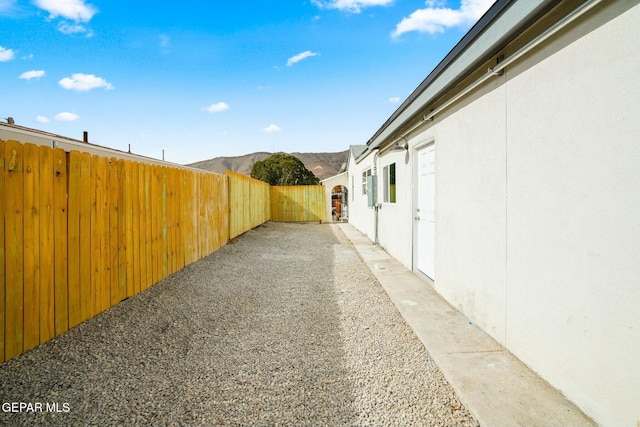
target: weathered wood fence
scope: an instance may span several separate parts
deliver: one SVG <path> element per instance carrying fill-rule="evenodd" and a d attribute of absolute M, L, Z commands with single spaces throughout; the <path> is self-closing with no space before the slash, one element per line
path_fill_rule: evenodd
<path fill-rule="evenodd" d="M 234 238 L 250 229 L 254 228 L 270 220 L 270 186 L 269 184 L 232 171 L 227 171 L 226 175 L 229 181 L 229 208 L 230 212 L 229 225 L 229 239 Z"/>
<path fill-rule="evenodd" d="M 324 221 L 324 191 L 320 200 L 315 186 L 271 188 L 266 183 L 232 172 L 223 175 L 189 169 L 150 164 L 16 142 L 0 140 L 0 363 L 39 345 L 160 281 L 169 275 L 217 250 L 231 239 L 267 221 Z"/>
<path fill-rule="evenodd" d="M 322 221 L 326 220 L 326 191 L 324 186 L 320 185 L 314 186 L 275 186 L 270 189 L 271 220 L 275 222 L 305 222 Z"/>

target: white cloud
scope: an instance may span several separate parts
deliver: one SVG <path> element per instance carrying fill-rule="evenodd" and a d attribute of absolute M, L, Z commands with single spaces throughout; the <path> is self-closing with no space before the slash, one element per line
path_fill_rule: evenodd
<path fill-rule="evenodd" d="M 426 32 L 431 34 L 440 33 L 451 27 L 471 25 L 477 21 L 489 8 L 496 0 L 462 0 L 459 9 L 454 9 L 443 7 L 436 7 L 434 1 L 427 1 L 426 8 L 417 10 L 397 24 L 395 29 L 392 33 L 392 37 L 396 38 L 405 33 L 413 31 Z"/>
<path fill-rule="evenodd" d="M 46 75 L 44 70 L 32 70 L 23 73 L 18 77 L 21 79 L 30 80 L 36 78 L 34 79 L 38 79 Z"/>
<path fill-rule="evenodd" d="M 49 121 L 49 119 L 48 118 L 44 116 L 39 115 L 36 117 L 36 121 L 39 123 L 48 123 Z"/>
<path fill-rule="evenodd" d="M 320 53 L 309 51 L 307 50 L 292 57 L 288 59 L 287 63 L 286 65 L 290 67 L 291 66 L 307 58 L 320 55 L 318 54 Z"/>
<path fill-rule="evenodd" d="M 264 133 L 272 133 L 281 131 L 281 128 L 274 124 L 270 124 L 270 125 L 262 129 Z"/>
<path fill-rule="evenodd" d="M 390 103 L 391 103 L 395 104 L 400 103 L 401 99 L 400 97 L 392 97 L 388 99 Z"/>
<path fill-rule="evenodd" d="M 55 117 L 56 120 L 61 121 L 73 121 L 78 120 L 79 116 L 73 113 L 67 112 L 60 112 L 62 113 L 58 113 Z"/>
<path fill-rule="evenodd" d="M 8 49 L 1 46 L 0 47 L 0 62 L 5 62 L 13 60 L 15 57 L 14 51 L 12 49 Z"/>
<path fill-rule="evenodd" d="M 222 101 L 217 103 L 213 104 L 208 107 L 203 108 L 203 110 L 208 112 L 215 113 L 224 111 L 229 109 L 230 108 L 228 104 Z"/>
<path fill-rule="evenodd" d="M 312 0 L 313 4 L 320 8 L 327 9 L 336 9 L 347 12 L 354 13 L 360 13 L 363 8 L 377 6 L 386 6 L 391 4 L 395 0 Z"/>
<path fill-rule="evenodd" d="M 60 22 L 58 25 L 58 30 L 62 33 L 67 35 L 74 34 L 79 34 L 86 33 L 87 37 L 93 37 L 93 31 L 83 25 L 75 23 L 76 24 L 71 24 L 67 22 Z"/>
<path fill-rule="evenodd" d="M 76 73 L 69 77 L 64 78 L 59 81 L 59 85 L 66 89 L 80 91 L 88 91 L 94 89 L 104 87 L 107 91 L 115 88 L 103 78 L 90 74 Z"/>
<path fill-rule="evenodd" d="M 84 0 L 35 0 L 35 5 L 40 8 L 50 13 L 50 18 L 55 18 L 59 16 L 77 22 L 89 22 L 98 11 L 93 5 L 86 4 Z"/>

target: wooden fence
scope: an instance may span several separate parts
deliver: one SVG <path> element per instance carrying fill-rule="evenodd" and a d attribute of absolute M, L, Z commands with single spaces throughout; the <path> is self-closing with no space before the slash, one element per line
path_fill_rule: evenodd
<path fill-rule="evenodd" d="M 247 231 L 270 220 L 270 188 L 269 184 L 232 171 L 227 171 L 226 175 L 229 181 L 229 207 L 230 211 L 229 226 L 229 238 L 234 238 Z"/>
<path fill-rule="evenodd" d="M 137 294 L 187 265 L 209 255 L 235 237 L 267 221 L 321 221 L 325 219 L 325 194 L 323 186 L 275 187 L 236 173 L 218 174 L 112 158 L 12 141 L 0 141 L 0 363 L 39 345 L 122 301 Z"/>
<path fill-rule="evenodd" d="M 277 186 L 271 187 L 271 220 L 275 222 L 301 222 L 326 221 L 326 200 L 325 187 L 321 185 L 316 186 Z"/>
<path fill-rule="evenodd" d="M 0 362 L 37 346 L 156 283 L 176 271 L 216 250 L 228 241 L 228 227 L 227 178 L 222 175 L 93 156 L 89 154 L 9 141 L 0 141 L 0 303 Z"/>

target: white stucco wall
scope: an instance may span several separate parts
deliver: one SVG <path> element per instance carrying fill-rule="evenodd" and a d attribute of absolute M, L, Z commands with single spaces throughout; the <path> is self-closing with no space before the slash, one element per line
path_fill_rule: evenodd
<path fill-rule="evenodd" d="M 637 323 L 640 300 L 640 86 L 640 56 L 637 43 L 640 38 L 640 6 L 636 6 L 626 13 L 600 25 L 602 18 L 589 20 L 557 43 L 566 43 L 573 34 L 584 33 L 583 37 L 550 55 L 543 51 L 508 72 L 507 112 L 508 116 L 507 233 L 507 344 L 509 349 L 563 392 L 600 423 L 611 426 L 635 426 L 640 420 L 640 328 Z"/>
<path fill-rule="evenodd" d="M 506 290 L 506 218 L 505 175 L 506 167 L 505 119 L 503 78 L 496 78 L 486 90 L 494 89 L 474 98 L 474 102 L 463 106 L 434 126 L 427 134 L 435 139 L 436 159 L 436 245 L 435 252 L 436 290 L 475 323 L 479 325 L 499 342 L 505 344 L 505 309 L 504 302 Z"/>
<path fill-rule="evenodd" d="M 400 261 L 407 269 L 412 269 L 412 247 L 405 242 L 412 240 L 412 221 L 411 210 L 413 201 L 411 188 L 412 178 L 411 158 L 409 151 L 394 151 L 384 153 L 378 157 L 378 192 L 381 205 L 379 212 L 379 225 L 378 236 L 380 244 L 388 253 Z M 393 163 L 396 165 L 396 203 L 385 202 L 383 197 L 384 189 L 384 169 Z"/>
<path fill-rule="evenodd" d="M 357 164 L 351 156 L 349 161 L 348 172 L 349 177 L 348 182 L 350 194 L 349 197 L 349 223 L 365 234 L 372 240 L 375 238 L 373 209 L 368 207 L 367 195 L 362 195 L 362 172 L 369 168 L 373 168 L 373 156 L 370 156 Z M 354 191 L 351 191 L 352 187 L 352 176 L 354 180 Z"/>
<path fill-rule="evenodd" d="M 638 395 L 640 380 L 640 328 L 636 324 L 640 295 L 640 122 L 640 55 L 636 45 L 640 37 L 640 6 L 621 1 L 611 2 L 524 59 L 410 138 L 409 163 L 397 160 L 398 202 L 393 206 L 383 206 L 380 212 L 379 243 L 406 266 L 412 265 L 412 198 L 414 146 L 429 140 L 435 141 L 436 165 L 436 291 L 567 396 L 602 426 L 635 426 L 640 419 Z M 373 211 L 353 204 L 350 212 L 355 226 L 373 238 Z M 378 172 L 393 159 L 391 154 L 379 158 Z M 357 186 L 362 167 L 355 168 Z M 362 162 L 371 166 L 372 154 Z"/>

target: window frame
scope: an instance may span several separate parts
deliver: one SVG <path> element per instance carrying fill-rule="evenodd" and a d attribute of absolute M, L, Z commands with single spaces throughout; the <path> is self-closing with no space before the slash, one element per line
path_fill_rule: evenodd
<path fill-rule="evenodd" d="M 396 187 L 397 183 L 396 166 L 395 162 L 383 167 L 383 203 L 396 203 L 397 199 L 397 191 Z"/>
<path fill-rule="evenodd" d="M 367 168 L 369 169 L 365 169 L 362 173 L 362 195 L 366 196 L 368 191 L 367 178 L 372 175 L 372 168 Z"/>

